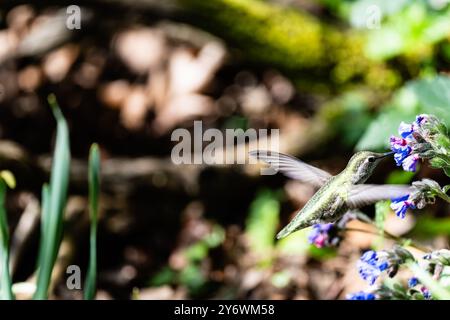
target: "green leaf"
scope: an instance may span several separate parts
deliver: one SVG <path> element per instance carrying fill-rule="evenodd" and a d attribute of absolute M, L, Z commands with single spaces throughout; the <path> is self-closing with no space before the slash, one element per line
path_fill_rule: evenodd
<path fill-rule="evenodd" d="M 222 244 L 225 239 L 225 232 L 223 228 L 219 225 L 215 224 L 217 225 L 214 225 L 210 233 L 208 233 L 202 241 L 206 244 L 208 248 L 214 248 Z"/>
<path fill-rule="evenodd" d="M 411 91 L 416 97 L 421 110 L 426 113 L 430 113 L 435 115 L 445 123 L 450 123 L 450 115 L 449 111 L 450 105 L 450 78 L 447 76 L 437 76 L 435 77 L 411 82 L 407 89 Z"/>
<path fill-rule="evenodd" d="M 447 168 L 443 168 L 444 173 L 449 177 L 450 177 L 450 167 L 445 167 Z"/>
<path fill-rule="evenodd" d="M 193 262 L 197 261 L 197 262 L 202 260 L 206 258 L 208 254 L 209 250 L 208 246 L 202 241 L 198 241 L 187 248 L 184 253 L 187 259 Z"/>
<path fill-rule="evenodd" d="M 202 291 L 206 283 L 206 278 L 202 271 L 200 266 L 196 264 L 188 264 L 185 268 L 184 267 L 178 275 L 178 282 L 188 287 L 190 294 L 195 295 Z"/>
<path fill-rule="evenodd" d="M 413 178 L 416 173 L 414 172 L 405 171 L 399 170 L 395 170 L 390 173 L 386 179 L 386 184 L 409 184 L 412 180 Z"/>
<path fill-rule="evenodd" d="M 435 115 L 445 123 L 450 123 L 450 93 L 450 78 L 447 76 L 435 76 L 435 77 L 408 82 L 403 88 L 397 91 L 393 98 L 382 110 L 378 116 L 369 126 L 366 131 L 357 144 L 356 149 L 361 150 L 379 150 L 389 148 L 389 137 L 392 135 L 398 135 L 397 129 L 401 122 L 412 122 L 417 114 L 424 113 Z"/>
<path fill-rule="evenodd" d="M 450 218 L 434 218 L 426 216 L 420 216 L 413 230 L 413 233 L 419 236 L 426 237 L 430 237 L 446 235 L 450 235 Z"/>
<path fill-rule="evenodd" d="M 368 38 L 366 44 L 366 53 L 370 58 L 377 59 L 386 59 L 394 57 L 401 54 L 407 54 L 411 55 L 418 54 L 427 49 L 432 45 L 442 40 L 447 36 L 450 25 L 449 17 L 450 13 L 448 9 L 438 11 L 434 10 L 430 10 L 425 1 L 409 1 L 408 5 L 398 3 L 396 9 L 402 9 L 394 15 L 392 15 L 381 24 L 381 28 L 372 30 L 368 34 Z M 385 2 L 390 2 L 390 6 L 395 6 L 394 2 L 397 3 L 402 1 L 380 1 L 375 1 L 373 0 L 369 2 L 375 2 L 379 7 Z M 361 13 L 360 20 L 368 18 L 368 12 Z M 385 14 L 385 10 L 381 9 L 383 14 Z M 366 4 L 366 11 L 368 6 Z M 364 20 L 364 27 L 366 23 Z"/>
<path fill-rule="evenodd" d="M 447 191 L 450 190 L 450 185 L 447 185 L 443 187 L 443 192 L 445 193 L 449 192 Z"/>
<path fill-rule="evenodd" d="M 63 115 L 57 104 L 56 99 L 54 95 L 50 95 L 48 100 L 57 123 L 57 129 L 56 140 L 49 186 L 48 191 L 48 204 L 43 212 L 43 232 L 41 235 L 41 242 L 39 257 L 39 267 L 37 279 L 37 286 L 34 298 L 39 300 L 48 298 L 48 290 L 52 272 L 59 249 L 62 235 L 63 212 L 66 204 L 69 178 L 70 159 L 69 134 L 68 127 Z"/>
<path fill-rule="evenodd" d="M 337 252 L 336 248 L 332 247 L 327 247 L 319 248 L 315 246 L 310 244 L 309 246 L 309 250 L 308 252 L 309 256 L 317 260 L 328 260 L 328 259 L 336 257 L 337 253 Z"/>
<path fill-rule="evenodd" d="M 41 191 L 41 235 L 45 235 L 47 228 L 47 224 L 49 211 L 50 193 L 48 184 L 44 184 Z M 44 244 L 43 236 L 39 244 L 39 250 L 37 263 L 37 267 L 39 270 L 39 266 L 40 266 L 44 264 L 45 255 Z"/>
<path fill-rule="evenodd" d="M 11 172 L 7 170 L 2 170 L 4 171 L 0 171 L 0 179 L 2 179 L 10 189 L 14 189 L 16 185 L 16 181 L 14 176 Z"/>
<path fill-rule="evenodd" d="M 389 146 L 389 139 L 391 135 L 397 134 L 398 127 L 401 121 L 408 121 L 408 119 L 412 121 L 417 111 L 407 112 L 398 110 L 393 106 L 388 106 L 385 111 L 381 112 L 377 118 L 373 121 L 360 139 L 356 146 L 356 150 L 386 150 Z"/>
<path fill-rule="evenodd" d="M 1 175 L 0 180 L 0 298 L 4 300 L 11 300 L 15 298 L 12 291 L 12 283 L 9 271 L 9 234 L 7 218 L 5 206 L 6 191 L 7 187 L 7 183 Z"/>
<path fill-rule="evenodd" d="M 94 299 L 96 290 L 97 266 L 97 238 L 98 216 L 98 208 L 100 185 L 100 152 L 97 144 L 93 144 L 90 149 L 88 178 L 89 184 L 89 208 L 91 224 L 90 227 L 90 250 L 89 265 L 85 284 L 84 295 L 84 299 L 89 300 Z"/>
<path fill-rule="evenodd" d="M 176 278 L 177 274 L 175 271 L 168 267 L 164 267 L 153 276 L 150 281 L 149 285 L 152 286 L 160 286 L 174 283 Z"/>
<path fill-rule="evenodd" d="M 298 255 L 303 254 L 310 249 L 310 245 L 308 241 L 307 237 L 310 231 L 310 227 L 306 229 L 300 230 L 293 233 L 287 237 L 283 238 L 276 243 L 276 249 L 277 253 L 284 255 Z"/>
<path fill-rule="evenodd" d="M 256 198 L 251 205 L 249 217 L 246 222 L 246 234 L 250 244 L 251 250 L 263 256 L 268 254 L 273 248 L 277 226 L 278 227 L 280 206 L 276 197 L 271 191 L 265 191 L 258 194 Z"/>

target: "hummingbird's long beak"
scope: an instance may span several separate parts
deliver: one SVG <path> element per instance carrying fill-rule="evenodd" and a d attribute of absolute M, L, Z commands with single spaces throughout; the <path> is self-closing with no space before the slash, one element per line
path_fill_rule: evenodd
<path fill-rule="evenodd" d="M 390 151 L 392 152 L 388 152 L 381 155 L 377 157 L 377 159 L 381 159 L 389 156 L 395 153 L 396 152 Z"/>

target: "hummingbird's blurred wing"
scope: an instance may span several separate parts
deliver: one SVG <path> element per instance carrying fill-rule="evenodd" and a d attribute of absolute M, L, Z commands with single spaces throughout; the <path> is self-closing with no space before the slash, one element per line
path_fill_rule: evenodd
<path fill-rule="evenodd" d="M 332 175 L 327 172 L 307 164 L 296 158 L 281 153 L 270 151 L 257 150 L 249 152 L 249 155 L 269 164 L 276 170 L 280 171 L 285 175 L 293 179 L 295 179 L 305 183 L 308 183 L 319 188 L 323 186 Z"/>
<path fill-rule="evenodd" d="M 410 194 L 413 190 L 412 186 L 406 185 L 381 185 L 363 184 L 358 185 L 353 185 L 350 190 L 346 202 L 349 208 L 354 209 L 362 207 L 366 205 L 372 204 L 378 201 L 387 200 L 404 196 Z"/>

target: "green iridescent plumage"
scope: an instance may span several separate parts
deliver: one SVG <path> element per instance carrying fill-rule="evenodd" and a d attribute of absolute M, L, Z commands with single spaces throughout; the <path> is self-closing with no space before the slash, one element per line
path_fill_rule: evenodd
<path fill-rule="evenodd" d="M 378 164 L 385 157 L 392 153 L 377 153 L 366 151 L 358 152 L 352 157 L 344 170 L 336 176 L 331 175 L 323 170 L 316 168 L 290 156 L 274 152 L 260 151 L 251 151 L 250 155 L 268 163 L 276 170 L 282 172 L 287 176 L 313 185 L 319 189 L 300 211 L 299 210 L 293 220 L 278 233 L 277 238 L 281 239 L 296 231 L 313 225 L 317 223 L 324 223 L 335 222 L 348 211 L 382 200 L 399 197 L 408 194 L 411 190 L 411 186 L 401 185 L 372 185 L 364 184 Z"/>

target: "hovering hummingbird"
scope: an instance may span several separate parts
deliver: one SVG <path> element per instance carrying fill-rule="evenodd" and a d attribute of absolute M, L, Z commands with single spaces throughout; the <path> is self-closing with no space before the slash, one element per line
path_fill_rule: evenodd
<path fill-rule="evenodd" d="M 409 185 L 382 185 L 364 184 L 381 160 L 394 153 L 378 153 L 366 151 L 361 151 L 352 156 L 344 170 L 338 174 L 334 176 L 325 171 L 305 163 L 298 159 L 284 154 L 268 151 L 255 150 L 248 153 L 252 156 L 269 164 L 274 168 L 289 177 L 314 186 L 319 189 L 297 214 L 290 223 L 277 234 L 277 239 L 283 238 L 294 232 L 319 223 L 326 223 L 335 222 L 342 217 L 345 213 L 379 201 L 404 196 L 410 193 L 412 189 Z"/>

